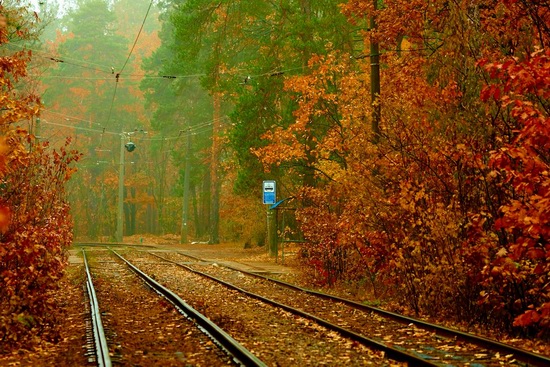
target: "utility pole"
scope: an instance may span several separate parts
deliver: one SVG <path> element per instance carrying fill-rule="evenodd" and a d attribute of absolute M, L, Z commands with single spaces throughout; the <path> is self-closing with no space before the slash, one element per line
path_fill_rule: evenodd
<path fill-rule="evenodd" d="M 134 132 L 121 132 L 120 158 L 119 159 L 119 176 L 118 199 L 117 217 L 117 221 L 116 242 L 123 242 L 124 218 L 124 187 L 125 165 L 125 148 L 129 153 L 135 150 L 136 146 L 133 142 L 129 141 L 125 144 L 125 138 L 129 138 L 134 133 L 138 132 L 137 128 Z M 140 130 L 141 133 L 147 134 L 147 131 Z"/>
<path fill-rule="evenodd" d="M 184 244 L 188 242 L 188 228 L 187 224 L 188 220 L 189 194 L 189 185 L 190 167 L 191 135 L 189 126 L 187 130 L 186 143 L 186 150 L 185 165 L 184 180 L 183 203 L 182 213 L 181 234 L 180 243 Z"/>
<path fill-rule="evenodd" d="M 220 184 L 218 175 L 219 169 L 219 146 L 218 137 L 220 129 L 220 117 L 221 113 L 220 109 L 221 99 L 221 94 L 216 91 L 213 95 L 213 126 L 212 137 L 211 168 L 211 196 L 210 229 L 210 244 L 219 244 L 219 206 Z"/>
<path fill-rule="evenodd" d="M 41 120 L 39 116 L 38 118 L 37 116 L 36 121 L 34 132 L 33 132 L 36 139 L 39 139 L 40 137 Z M 32 131 L 31 132 L 32 134 Z"/>
<path fill-rule="evenodd" d="M 119 176 L 118 199 L 117 221 L 116 242 L 123 242 L 123 218 L 124 184 L 125 157 L 125 138 L 124 133 L 121 133 L 120 155 L 119 162 Z"/>

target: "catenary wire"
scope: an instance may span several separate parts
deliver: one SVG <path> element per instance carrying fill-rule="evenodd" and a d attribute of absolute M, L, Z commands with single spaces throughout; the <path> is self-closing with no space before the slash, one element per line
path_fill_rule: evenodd
<path fill-rule="evenodd" d="M 117 80 L 120 73 L 121 75 L 126 66 L 133 52 L 139 38 L 143 29 L 148 16 L 153 3 L 153 0 L 151 0 L 151 1 L 148 8 L 141 25 L 139 30 L 132 47 L 124 64 L 121 69 L 118 73 Z"/>
<path fill-rule="evenodd" d="M 88 128 L 77 126 L 52 122 L 46 120 L 42 120 L 41 123 L 50 125 L 55 126 L 71 128 L 84 131 L 110 135 L 119 136 L 124 133 L 110 131 L 103 129 L 98 129 Z M 188 130 L 192 133 L 197 134 L 205 132 L 208 127 L 212 125 L 216 122 L 221 121 L 228 119 L 227 115 L 220 118 L 204 122 L 191 126 Z M 134 137 L 135 140 L 148 141 L 153 141 L 172 140 L 181 138 L 183 136 L 181 132 L 177 136 L 167 137 L 154 138 Z M 56 113 L 61 116 L 75 120 L 83 122 L 94 123 L 87 120 L 76 118 L 71 117 L 64 115 Z M 187 129 L 181 131 L 185 132 Z"/>
<path fill-rule="evenodd" d="M 111 101 L 111 103 L 107 117 L 106 123 L 107 125 L 110 121 L 114 104 L 116 97 L 119 81 L 120 76 L 128 63 L 131 56 L 132 55 L 138 40 L 140 36 L 154 0 L 151 0 L 148 8 L 141 25 L 137 35 L 136 36 L 134 42 L 130 51 L 122 67 L 119 72 L 115 76 L 116 81 Z"/>

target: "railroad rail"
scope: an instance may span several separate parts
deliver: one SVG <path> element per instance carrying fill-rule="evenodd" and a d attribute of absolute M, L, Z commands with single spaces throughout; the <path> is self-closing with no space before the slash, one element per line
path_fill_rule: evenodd
<path fill-rule="evenodd" d="M 112 315 L 112 307 L 117 309 L 123 304 L 110 304 L 111 310 L 101 308 L 99 303 L 105 296 L 109 297 L 111 291 L 106 291 L 106 286 L 110 286 L 113 279 L 117 279 L 122 284 L 127 284 L 128 279 L 140 279 L 139 284 L 145 283 L 149 288 L 142 288 L 140 292 L 146 295 L 151 289 L 162 297 L 164 301 L 160 303 L 154 302 L 155 305 L 160 305 L 165 311 L 173 306 L 192 324 L 193 334 L 200 334 L 207 342 L 194 339 L 189 328 L 179 340 L 187 340 L 184 349 L 172 348 L 178 352 L 163 352 L 165 343 L 161 342 L 158 350 L 132 349 L 134 343 L 126 344 L 126 350 L 132 354 L 131 359 L 135 360 L 135 355 L 142 355 L 151 354 L 152 358 L 159 363 L 164 358 L 169 358 L 173 362 L 175 358 L 181 362 L 186 362 L 186 352 L 195 360 L 198 354 L 196 350 L 204 350 L 213 355 L 209 358 L 211 362 L 214 355 L 223 356 L 216 364 L 227 365 L 231 363 L 242 366 L 263 367 L 267 365 L 242 346 L 215 324 L 188 305 L 175 294 L 149 277 L 113 250 L 108 249 L 122 261 L 108 260 L 100 261 L 103 271 L 107 265 L 113 269 L 128 268 L 123 273 L 116 269 L 112 274 L 117 278 L 108 278 L 100 277 L 98 284 L 103 284 L 98 289 L 97 296 L 92 281 L 92 269 L 89 264 L 86 254 L 86 249 L 82 247 L 83 262 L 87 276 L 86 285 L 89 295 L 91 308 L 94 350 L 96 354 L 95 362 L 102 367 L 111 367 L 113 363 L 124 363 L 122 358 L 130 354 L 121 354 L 121 348 L 125 348 L 117 340 L 117 334 L 133 334 L 146 332 L 142 329 L 134 330 L 115 325 L 132 325 L 136 322 L 135 313 L 127 320 Z M 101 320 L 101 312 L 106 312 L 112 317 L 107 317 L 106 323 L 112 339 L 108 342 L 115 354 L 113 362 L 110 357 L 108 343 Z M 189 348 L 189 336 L 203 345 L 197 349 Z M 115 299 L 121 302 L 120 293 L 115 293 Z M 169 325 L 177 325 L 177 320 L 168 321 Z M 123 295 L 128 289 L 123 287 Z M 149 344 L 145 348 L 149 349 L 153 346 Z M 213 343 L 218 348 L 210 348 Z M 142 362 L 149 363 L 145 359 L 141 359 Z M 141 294 L 141 302 L 145 299 Z M 136 310 L 130 307 L 130 312 Z M 134 299 L 133 293 L 129 298 Z M 219 352 L 210 352 L 215 349 Z M 154 320 L 154 325 L 159 325 Z M 182 320 L 180 316 L 175 318 Z M 158 315 L 155 310 L 153 314 Z M 133 362 L 126 360 L 129 364 Z M 128 278 L 128 274 L 133 274 Z"/>
<path fill-rule="evenodd" d="M 550 358 L 493 340 L 441 326 L 391 312 L 343 298 L 316 291 L 308 290 L 286 282 L 275 279 L 264 275 L 238 269 L 229 265 L 217 263 L 225 268 L 240 272 L 295 291 L 300 292 L 334 302 L 340 303 L 364 312 L 373 313 L 406 325 L 411 325 L 434 333 L 451 340 L 455 339 L 475 345 L 503 355 L 513 355 L 513 358 L 527 366 L 550 366 Z M 431 361 L 432 356 L 415 356 L 414 360 L 409 359 L 409 353 L 399 355 L 404 351 L 399 348 L 390 347 L 379 341 L 364 336 L 330 323 L 315 316 L 289 306 L 284 306 L 289 311 L 311 319 L 344 335 L 374 348 L 380 347 L 394 359 L 408 361 L 413 365 L 441 365 Z M 197 274 L 214 280 L 250 296 L 272 304 L 279 304 L 270 299 L 252 293 L 211 275 L 192 268 L 186 265 L 163 257 L 153 253 L 148 253 L 158 258 L 175 264 Z M 209 261 L 181 251 L 177 251 L 178 254 L 191 258 L 202 263 Z M 477 364 L 483 367 L 484 364 Z"/>
<path fill-rule="evenodd" d="M 266 364 L 258 358 L 218 326 L 188 304 L 176 294 L 150 277 L 134 265 L 117 252 L 109 248 L 110 251 L 126 264 L 134 272 L 147 283 L 146 284 L 176 307 L 180 312 L 193 321 L 209 335 L 215 343 L 228 353 L 233 356 L 235 362 L 243 366 L 262 367 L 266 367 Z"/>
<path fill-rule="evenodd" d="M 186 272 L 171 272 L 161 263 L 133 257 L 138 252 L 123 255 L 132 263 L 137 264 L 153 278 L 164 284 L 170 284 L 172 289 L 181 293 L 184 298 L 206 310 L 207 314 L 222 322 L 245 343 L 254 347 L 274 365 L 293 365 L 305 363 L 317 362 L 330 365 L 347 365 L 351 363 L 362 364 L 368 361 L 375 361 L 376 366 L 395 366 L 396 355 L 402 356 L 408 352 L 386 349 L 390 353 L 381 353 L 385 346 L 380 344 L 375 348 L 368 348 L 361 342 L 352 342 L 363 336 L 350 334 L 343 336 L 333 332 L 333 328 L 321 325 L 308 317 L 300 317 L 277 304 L 264 304 L 251 297 L 243 297 L 221 285 L 214 285 L 209 281 L 203 280 L 197 275 Z M 438 366 L 411 355 L 399 360 L 407 361 L 412 366 Z M 292 342 L 280 337 L 285 335 L 293 335 Z M 212 298 L 208 296 L 213 292 L 219 296 Z M 344 361 L 335 364 L 335 360 Z"/>
<path fill-rule="evenodd" d="M 111 367 L 112 365 L 106 338 L 104 331 L 98 302 L 87 260 L 85 248 L 82 248 L 82 253 L 84 262 L 84 266 L 86 274 L 86 287 L 89 299 L 92 324 L 92 330 L 94 341 L 94 348 L 96 356 L 96 360 L 99 367 Z"/>
<path fill-rule="evenodd" d="M 154 256 L 183 268 L 194 273 L 210 279 L 224 285 L 229 288 L 240 292 L 250 297 L 305 318 L 313 321 L 322 326 L 339 333 L 345 337 L 357 342 L 361 343 L 371 348 L 385 352 L 388 357 L 395 360 L 408 363 L 412 366 L 419 366 L 434 367 L 439 365 L 419 356 L 413 354 L 406 350 L 389 346 L 374 339 L 366 337 L 350 330 L 337 325 L 314 315 L 284 304 L 243 289 L 216 277 L 200 271 L 191 268 L 187 266 L 151 253 Z"/>

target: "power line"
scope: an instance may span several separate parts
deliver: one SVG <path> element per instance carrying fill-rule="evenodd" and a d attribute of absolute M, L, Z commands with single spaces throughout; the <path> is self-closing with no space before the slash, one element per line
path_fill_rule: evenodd
<path fill-rule="evenodd" d="M 109 131 L 105 129 L 101 129 L 86 128 L 84 127 L 65 124 L 50 122 L 46 120 L 42 120 L 41 123 L 50 125 L 55 126 L 73 128 L 73 129 L 102 134 L 106 134 L 115 136 L 119 136 L 123 133 L 117 132 Z M 224 120 L 228 118 L 226 115 L 216 120 L 212 120 L 197 124 L 189 128 L 189 132 L 198 134 L 207 131 L 206 128 L 210 126 L 215 122 Z M 186 130 L 182 130 L 177 136 L 156 138 L 133 137 L 137 141 L 157 141 L 172 140 L 181 138 L 182 136 L 181 132 Z M 85 119 L 74 118 L 68 117 L 68 118 L 83 122 L 94 123 Z M 66 115 L 59 114 L 58 115 L 64 116 Z"/>
<path fill-rule="evenodd" d="M 96 125 L 103 126 L 99 123 L 95 122 L 77 117 L 71 116 L 62 113 L 56 112 L 45 108 L 41 110 L 44 111 L 45 111 L 51 114 L 53 114 L 61 117 L 67 120 L 73 120 L 83 122 L 90 124 L 94 124 Z"/>
<path fill-rule="evenodd" d="M 95 132 L 103 134 L 120 135 L 120 133 L 117 133 L 103 130 L 99 130 L 88 128 L 78 126 L 63 124 L 58 123 L 50 122 L 46 120 L 43 120 L 39 123 L 44 124 L 46 124 L 55 126 L 64 127 L 75 128 L 73 129 L 91 132 Z"/>
<path fill-rule="evenodd" d="M 171 79 L 190 78 L 201 77 L 207 75 L 206 73 L 199 73 L 183 75 L 157 75 L 135 74 L 131 74 L 124 76 L 122 74 L 132 54 L 144 26 L 145 21 L 151 8 L 152 2 L 151 2 L 137 36 L 130 52 L 121 70 L 115 75 L 115 79 L 121 80 L 136 79 Z M 86 61 L 83 61 L 90 65 L 95 65 L 95 67 L 79 64 L 80 60 L 73 59 L 65 56 L 54 56 L 47 52 L 11 43 L 6 44 L 17 47 L 21 49 L 26 49 L 38 54 L 42 54 L 41 57 L 52 61 L 56 63 L 60 63 L 109 74 L 113 74 L 112 68 L 107 66 Z M 282 75 L 291 71 L 304 69 L 304 65 L 299 67 L 284 69 L 276 69 L 264 73 L 244 76 L 241 77 L 245 78 L 268 76 L 272 77 Z M 34 77 L 47 78 L 93 80 L 109 80 L 113 78 L 102 78 L 76 77 L 56 75 L 48 76 L 44 76 L 30 75 Z"/>
<path fill-rule="evenodd" d="M 120 76 L 125 68 L 133 52 L 139 38 L 143 29 L 145 23 L 148 16 L 154 0 L 151 0 L 148 8 L 134 42 L 125 62 L 119 72 L 115 76 L 116 82 L 111 102 L 111 104 L 107 118 L 106 124 L 109 123 L 114 105 L 115 100 Z"/>
<path fill-rule="evenodd" d="M 191 78 L 204 76 L 205 74 L 175 75 L 177 76 L 167 75 L 156 76 L 152 75 L 143 75 L 131 74 L 127 76 L 119 76 L 119 80 L 124 80 L 126 81 L 130 80 L 134 80 L 139 82 L 144 79 L 166 79 L 187 78 Z M 74 76 L 52 75 L 43 75 L 29 74 L 29 77 L 44 79 L 60 79 L 83 80 L 112 80 L 112 77 L 86 77 Z"/>
<path fill-rule="evenodd" d="M 20 45 L 9 42 L 4 45 L 16 47 L 23 50 L 29 50 L 36 54 L 42 55 L 40 57 L 50 60 L 56 63 L 62 63 L 75 66 L 82 68 L 111 74 L 111 70 L 103 65 L 97 64 L 87 61 L 79 60 L 68 57 L 63 57 L 55 56 L 48 52 L 27 47 L 24 45 Z M 94 65 L 95 67 L 80 64 L 83 63 L 90 65 Z"/>
<path fill-rule="evenodd" d="M 107 116 L 106 125 L 109 123 L 112 113 L 116 96 L 118 86 L 119 78 L 119 74 L 117 74 L 116 79 L 115 87 L 113 93 L 109 110 L 109 112 Z"/>
<path fill-rule="evenodd" d="M 239 77 L 241 78 L 242 82 L 241 84 L 247 84 L 249 80 L 253 78 L 264 77 L 274 77 L 283 75 L 291 71 L 298 70 L 302 70 L 306 67 L 302 66 L 299 66 L 301 67 L 297 67 L 285 69 L 274 69 L 270 71 L 264 73 L 251 75 L 251 74 L 245 76 L 241 74 Z"/>
<path fill-rule="evenodd" d="M 99 77 L 76 77 L 57 75 L 45 75 L 47 76 L 41 75 L 29 74 L 29 78 L 30 77 L 38 79 L 60 79 L 81 80 L 112 80 L 112 76 L 111 78 Z"/>
<path fill-rule="evenodd" d="M 139 38 L 143 29 L 145 23 L 148 16 L 153 3 L 153 0 L 151 0 L 145 16 L 143 20 L 140 28 L 136 37 L 133 45 L 123 66 L 117 75 L 117 79 L 118 81 L 118 76 L 122 73 L 128 62 L 131 56 Z"/>

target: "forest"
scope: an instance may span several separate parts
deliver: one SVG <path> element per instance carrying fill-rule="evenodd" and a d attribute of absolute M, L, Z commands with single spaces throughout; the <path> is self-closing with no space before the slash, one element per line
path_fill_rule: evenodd
<path fill-rule="evenodd" d="M 279 236 L 300 236 L 299 257 L 311 282 L 317 286 L 352 284 L 368 289 L 374 299 L 393 299 L 416 314 L 477 323 L 509 332 L 550 337 L 550 5 L 549 0 L 276 0 L 157 0 L 92 0 L 24 2 L 9 0 L 0 4 L 0 193 L 0 304 L 0 340 L 16 342 L 24 329 L 34 325 L 52 326 L 50 295 L 66 264 L 66 250 L 74 240 L 118 242 L 131 235 L 176 235 L 182 241 L 239 241 L 261 246 L 266 242 L 266 206 L 262 204 L 262 180 L 276 180 L 278 199 L 292 198 L 295 216 Z"/>

